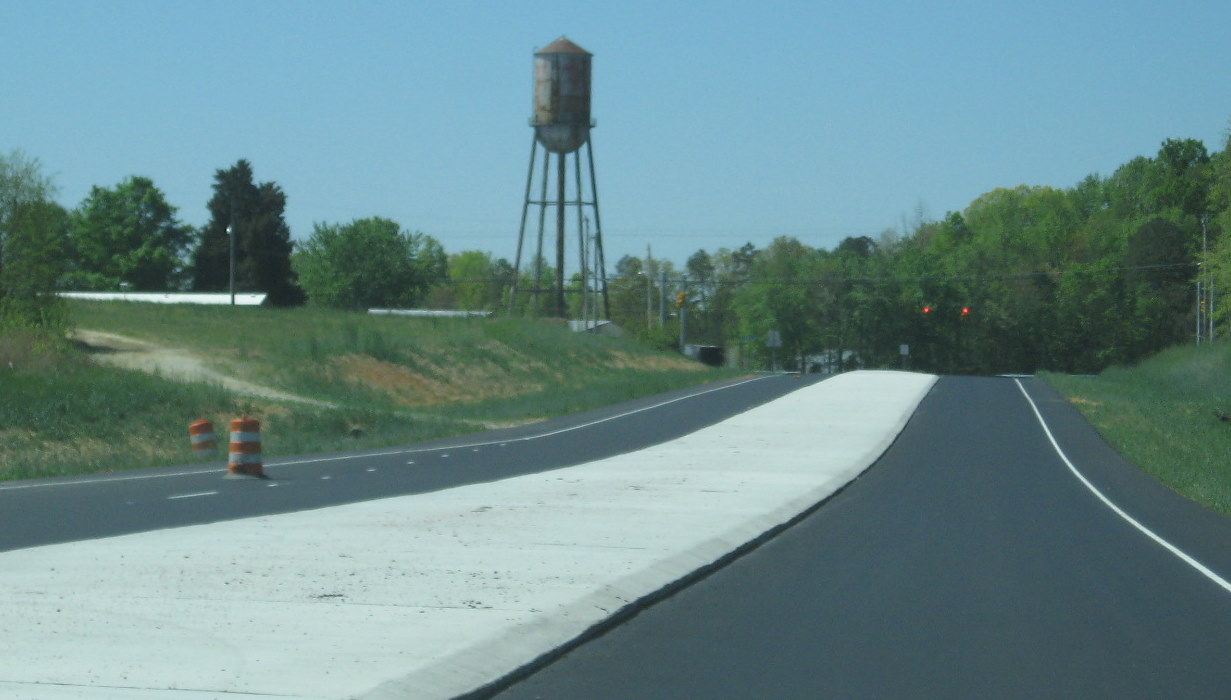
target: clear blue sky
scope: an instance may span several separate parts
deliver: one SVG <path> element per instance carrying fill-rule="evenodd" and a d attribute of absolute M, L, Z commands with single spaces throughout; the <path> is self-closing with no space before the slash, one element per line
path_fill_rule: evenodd
<path fill-rule="evenodd" d="M 680 267 L 695 250 L 767 244 L 779 234 L 829 249 L 848 235 L 875 235 L 917 217 L 939 218 L 993 188 L 1023 184 L 1069 187 L 1091 172 L 1105 175 L 1137 155 L 1153 155 L 1166 138 L 1200 138 L 1211 151 L 1221 150 L 1231 117 L 1231 8 L 1227 0 L 1151 2 L 1128 0 L 881 2 L 505 2 L 125 1 L 0 0 L 0 151 L 22 150 L 55 176 L 64 206 L 77 206 L 92 185 L 113 186 L 131 174 L 151 177 L 188 225 L 203 225 L 214 172 L 246 157 L 260 181 L 276 181 L 288 194 L 287 220 L 297 240 L 308 237 L 315 222 L 339 223 L 378 214 L 439 239 L 449 253 L 480 249 L 513 260 L 529 151 L 533 51 L 563 34 L 593 53 L 593 140 L 608 265 L 626 254 L 643 255 L 647 244 Z"/>

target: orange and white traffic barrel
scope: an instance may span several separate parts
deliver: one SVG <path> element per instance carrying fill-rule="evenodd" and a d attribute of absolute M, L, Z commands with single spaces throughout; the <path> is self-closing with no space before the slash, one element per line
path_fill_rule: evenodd
<path fill-rule="evenodd" d="M 258 420 L 245 417 L 232 420 L 230 426 L 230 444 L 228 468 L 228 476 L 264 476 L 262 465 L 260 434 L 260 424 Z"/>
<path fill-rule="evenodd" d="M 194 456 L 205 458 L 216 456 L 217 450 L 213 423 L 203 419 L 193 422 L 189 427 L 190 441 Z"/>

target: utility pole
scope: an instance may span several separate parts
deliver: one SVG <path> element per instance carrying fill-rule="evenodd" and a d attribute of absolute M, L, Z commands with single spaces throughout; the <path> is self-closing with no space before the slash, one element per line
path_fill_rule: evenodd
<path fill-rule="evenodd" d="M 1208 241 L 1207 218 L 1203 216 L 1201 220 L 1203 241 L 1202 250 L 1202 259 L 1199 264 L 1196 282 L 1196 343 L 1212 342 L 1214 335 L 1214 301 L 1212 273 L 1208 265 Z"/>
<path fill-rule="evenodd" d="M 582 216 L 581 245 L 581 292 L 582 296 L 581 311 L 582 323 L 585 330 L 590 330 L 589 322 L 590 318 L 590 296 L 588 268 L 589 254 L 589 216 Z"/>
<path fill-rule="evenodd" d="M 680 326 L 679 349 L 681 354 L 685 354 L 686 344 L 687 303 L 687 298 L 686 294 L 688 285 L 687 278 L 681 279 L 682 288 L 679 306 L 679 318 Z"/>
<path fill-rule="evenodd" d="M 667 315 L 665 297 L 666 277 L 666 273 L 665 269 L 660 269 L 659 304 L 659 312 L 660 327 L 664 327 L 666 322 Z"/>
<path fill-rule="evenodd" d="M 1207 338 L 1208 342 L 1214 342 L 1215 326 L 1215 307 L 1214 284 L 1213 270 L 1208 267 L 1203 259 L 1203 267 L 1205 267 L 1207 272 L 1206 289 L 1207 299 L 1206 312 L 1208 325 Z M 1207 217 L 1203 215 L 1202 220 L 1203 242 L 1203 254 L 1207 253 L 1208 244 Z"/>
<path fill-rule="evenodd" d="M 234 229 L 235 208 L 234 205 L 234 194 L 232 193 L 229 199 L 230 207 L 230 220 L 226 230 L 229 241 L 229 279 L 230 305 L 235 307 L 235 299 L 236 249 Z"/>
<path fill-rule="evenodd" d="M 652 327 L 652 296 L 651 292 L 652 280 L 652 260 L 651 246 L 647 243 L 647 253 L 646 264 L 644 274 L 646 278 L 646 314 L 647 330 Z"/>
<path fill-rule="evenodd" d="M 557 159 L 557 232 L 555 309 L 557 318 L 566 318 L 564 283 L 565 245 L 565 188 L 566 168 L 565 153 L 558 153 Z"/>

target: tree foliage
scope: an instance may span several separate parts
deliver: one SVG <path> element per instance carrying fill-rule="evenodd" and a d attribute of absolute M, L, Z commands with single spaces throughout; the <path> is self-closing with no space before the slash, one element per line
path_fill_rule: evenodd
<path fill-rule="evenodd" d="M 490 253 L 481 251 L 465 251 L 447 257 L 447 282 L 438 285 L 439 295 L 433 302 L 433 306 L 444 308 L 455 308 L 471 311 L 483 310 L 490 311 L 503 310 L 505 298 L 504 293 L 513 281 L 512 265 L 503 259 L 496 259 Z"/>
<path fill-rule="evenodd" d="M 237 291 L 266 293 L 272 305 L 289 305 L 302 303 L 304 296 L 291 265 L 293 246 L 290 230 L 284 219 L 286 195 L 274 182 L 255 183 L 250 162 L 241 159 L 229 169 L 216 171 L 213 197 L 207 202 L 211 220 L 201 230 L 192 258 L 193 289 L 200 291 L 224 291 L 229 288 L 231 242 L 227 235 L 229 226 L 235 237 L 235 287 Z"/>
<path fill-rule="evenodd" d="M 912 229 L 875 239 L 864 236 L 847 238 L 831 251 L 812 248 L 793 238 L 778 238 L 764 250 L 698 252 L 689 260 L 690 325 L 709 342 L 741 348 L 745 363 L 767 367 L 775 354 L 765 343 L 773 329 L 784 342 L 777 360 L 794 367 L 823 363 L 882 367 L 907 366 L 941 372 L 1032 372 L 1041 369 L 1090 373 L 1116 363 L 1132 362 L 1175 343 L 1192 342 L 1197 311 L 1195 283 L 1207 269 L 1215 286 L 1220 338 L 1231 315 L 1231 236 L 1221 235 L 1231 224 L 1231 134 L 1222 151 L 1210 154 L 1199 140 L 1167 139 L 1154 157 L 1134 157 L 1106 178 L 1091 174 L 1069 189 L 1026 185 L 988 190 L 960 212 L 948 212 L 939 222 L 918 218 Z"/>
<path fill-rule="evenodd" d="M 167 203 L 162 193 L 149 178 L 132 176 L 113 188 L 95 187 L 71 216 L 69 231 L 69 254 L 72 267 L 65 284 L 70 288 L 92 290 L 116 290 L 124 286 L 139 291 L 165 291 L 178 288 L 184 257 L 191 240 L 191 229 L 177 221 L 175 208 Z"/>
<path fill-rule="evenodd" d="M 444 278 L 447 272 L 447 260 L 440 244 L 429 236 L 403 231 L 396 221 L 375 217 L 356 220 L 344 225 L 317 224 L 311 236 L 294 256 L 294 268 L 311 304 L 330 307 L 352 309 L 383 308 L 414 308 L 432 286 Z"/>
<path fill-rule="evenodd" d="M 39 160 L 27 157 L 19 150 L 0 156 L 0 324 L 13 323 L 28 326 L 54 326 L 60 322 L 61 306 L 53 293 L 64 270 L 64 260 L 67 214 L 63 208 L 49 199 L 56 192 L 51 179 L 43 173 Z"/>

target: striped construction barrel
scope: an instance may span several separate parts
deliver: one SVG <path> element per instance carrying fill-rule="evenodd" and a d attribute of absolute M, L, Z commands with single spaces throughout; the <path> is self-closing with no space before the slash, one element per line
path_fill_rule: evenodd
<path fill-rule="evenodd" d="M 190 424 L 189 429 L 190 443 L 195 457 L 207 458 L 215 456 L 217 452 L 216 442 L 213 423 L 207 420 L 201 419 Z"/>
<path fill-rule="evenodd" d="M 230 455 L 228 465 L 228 475 L 233 476 L 264 476 L 262 466 L 260 432 L 260 424 L 258 420 L 245 417 L 232 420 L 230 426 Z"/>

